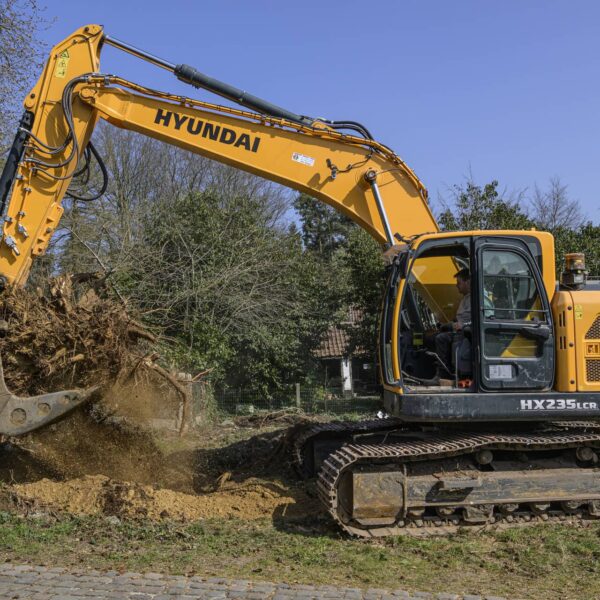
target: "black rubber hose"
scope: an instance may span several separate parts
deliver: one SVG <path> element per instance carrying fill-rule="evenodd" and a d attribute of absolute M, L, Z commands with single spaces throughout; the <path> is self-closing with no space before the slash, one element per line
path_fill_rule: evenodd
<path fill-rule="evenodd" d="M 89 202 L 99 199 L 107 190 L 109 179 L 108 171 L 100 155 L 92 142 L 89 142 L 87 147 L 96 160 L 102 172 L 103 182 L 101 189 L 96 195 L 88 197 L 83 197 L 67 191 L 66 195 L 78 201 Z"/>
<path fill-rule="evenodd" d="M 9 193 L 12 187 L 19 163 L 22 157 L 26 141 L 27 141 L 28 133 L 32 128 L 34 115 L 29 111 L 25 111 L 21 119 L 19 128 L 5 162 L 4 168 L 0 177 L 0 214 L 4 214 L 5 208 Z"/>

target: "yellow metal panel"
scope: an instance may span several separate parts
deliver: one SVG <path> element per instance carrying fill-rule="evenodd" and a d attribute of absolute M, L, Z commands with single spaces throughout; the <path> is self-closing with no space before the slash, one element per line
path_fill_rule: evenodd
<path fill-rule="evenodd" d="M 577 391 L 600 392 L 600 291 L 581 290 L 571 292 L 573 302 L 572 311 L 572 318 L 575 330 L 575 342 L 577 361 Z"/>
<path fill-rule="evenodd" d="M 394 379 L 397 381 L 401 380 L 401 372 L 399 338 L 398 334 L 399 330 L 400 311 L 402 298 L 404 287 L 406 284 L 406 280 L 402 280 L 399 286 L 397 295 L 396 296 L 392 322 L 392 342 L 391 346 L 392 356 L 392 364 Z"/>
<path fill-rule="evenodd" d="M 507 348 L 503 351 L 501 356 L 504 358 L 532 358 L 536 356 L 538 352 L 538 343 L 535 341 L 527 338 L 521 334 L 516 334 L 515 336 Z M 539 316 L 539 313 L 534 311 L 543 309 L 540 297 L 538 296 L 533 304 L 531 312 L 524 316 L 524 321 L 531 321 Z"/>
<path fill-rule="evenodd" d="M 529 339 L 518 333 L 512 340 L 506 349 L 502 352 L 501 357 L 504 358 L 531 358 L 536 356 L 538 345 L 535 341 Z"/>
<path fill-rule="evenodd" d="M 416 258 L 411 268 L 411 275 L 415 280 L 415 286 L 422 298 L 440 322 L 447 322 L 454 319 L 462 297 L 457 289 L 455 275 L 460 268 L 451 257 L 436 257 Z"/>
<path fill-rule="evenodd" d="M 563 392 L 570 392 L 577 391 L 577 369 L 576 365 L 577 354 L 572 294 L 568 291 L 558 291 L 553 298 L 552 306 L 555 336 L 555 390 Z"/>
<path fill-rule="evenodd" d="M 65 166 L 51 169 L 51 176 L 44 173 L 42 167 L 26 161 L 33 158 L 56 164 L 64 161 L 71 154 L 72 145 L 68 145 L 62 152 L 52 156 L 44 152 L 36 153 L 30 144 L 17 171 L 15 182 L 7 203 L 6 221 L 3 226 L 4 240 L 12 238 L 15 242 L 16 252 L 5 243 L 0 244 L 0 271 L 10 282 L 25 283 L 33 257 L 44 252 L 63 212 L 61 204 L 75 166 L 75 160 Z M 76 75 L 98 70 L 98 49 L 101 39 L 101 27 L 92 25 L 80 29 L 52 49 L 50 57 L 40 78 L 24 102 L 26 110 L 34 112 L 32 132 L 40 141 L 51 146 L 61 145 L 68 133 L 61 104 L 62 93 L 66 83 Z M 90 107 L 80 102 L 74 106 L 75 131 L 82 148 L 86 144 L 95 123 L 95 115 Z"/>

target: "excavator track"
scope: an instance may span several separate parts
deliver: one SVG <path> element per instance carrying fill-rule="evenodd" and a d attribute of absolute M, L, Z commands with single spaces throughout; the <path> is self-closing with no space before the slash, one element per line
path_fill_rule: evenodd
<path fill-rule="evenodd" d="M 350 535 L 363 537 L 375 537 L 395 535 L 449 534 L 464 526 L 495 527 L 522 525 L 538 522 L 582 523 L 586 520 L 600 517 L 600 470 L 594 450 L 600 448 L 600 427 L 594 423 L 578 423 L 578 427 L 565 423 L 556 423 L 544 430 L 518 433 L 496 432 L 487 433 L 439 432 L 424 435 L 421 439 L 410 439 L 411 433 L 407 432 L 407 440 L 393 443 L 347 443 L 329 456 L 322 465 L 317 484 L 320 498 L 336 522 Z M 527 463 L 521 471 L 505 460 L 513 470 L 445 470 L 450 459 L 460 467 L 484 452 L 515 455 Z M 485 485 L 505 487 L 496 501 L 482 502 L 472 498 L 473 494 L 485 495 Z M 554 470 L 544 468 L 544 462 L 538 457 L 551 453 Z M 578 448 L 586 448 L 583 458 L 589 457 L 589 465 L 574 457 Z M 518 488 L 516 492 L 506 483 L 512 477 Z M 427 469 L 437 461 L 441 464 L 441 470 Z M 411 474 L 416 464 L 422 473 Z M 419 505 L 419 488 L 423 495 L 423 502 Z M 506 493 L 517 493 L 515 497 L 506 498 Z M 561 488 L 559 473 L 565 482 Z M 411 485 L 414 497 L 411 503 Z"/>
<path fill-rule="evenodd" d="M 407 429 L 407 422 L 397 418 L 375 418 L 361 421 L 334 421 L 312 424 L 303 427 L 294 432 L 291 443 L 292 462 L 295 469 L 302 478 L 307 479 L 317 476 L 321 464 L 315 455 L 315 444 L 324 439 L 341 447 L 346 442 L 359 439 L 363 436 L 370 436 L 374 434 L 388 434 L 395 431 Z M 600 422 L 585 421 L 569 422 L 557 422 L 548 423 L 548 428 L 565 429 L 600 430 Z"/>
<path fill-rule="evenodd" d="M 291 445 L 292 449 L 292 460 L 294 467 L 300 476 L 305 479 L 315 477 L 320 467 L 320 462 L 315 455 L 315 444 L 323 439 L 334 445 L 341 446 L 346 442 L 358 436 L 367 434 L 382 433 L 397 430 L 405 425 L 401 420 L 393 418 L 386 419 L 374 419 L 359 421 L 334 421 L 309 425 L 296 432 Z"/>

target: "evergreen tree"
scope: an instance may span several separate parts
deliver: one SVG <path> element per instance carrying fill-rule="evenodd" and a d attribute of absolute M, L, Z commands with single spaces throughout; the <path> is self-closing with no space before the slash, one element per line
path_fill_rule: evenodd
<path fill-rule="evenodd" d="M 529 229 L 535 225 L 530 218 L 520 207 L 518 202 L 505 199 L 498 190 L 498 181 L 494 180 L 482 187 L 475 184 L 472 180 L 468 180 L 465 185 L 457 185 L 453 187 L 451 204 L 439 215 L 438 222 L 441 229 L 447 231 L 491 230 L 496 229 Z"/>
<path fill-rule="evenodd" d="M 357 326 L 347 330 L 350 336 L 350 348 L 353 354 L 359 354 L 365 357 L 371 364 L 377 362 L 377 330 L 382 297 L 385 290 L 386 274 L 380 246 L 367 232 L 357 227 L 351 231 L 348 241 L 348 248 L 346 259 L 350 274 L 350 280 L 348 304 L 358 309 L 361 319 Z"/>
<path fill-rule="evenodd" d="M 293 205 L 299 215 L 302 227 L 302 238 L 305 248 L 315 252 L 324 259 L 330 259 L 335 252 L 347 245 L 349 232 L 355 227 L 354 223 L 347 217 L 320 201 L 316 200 L 305 194 L 301 194 L 296 197 Z"/>

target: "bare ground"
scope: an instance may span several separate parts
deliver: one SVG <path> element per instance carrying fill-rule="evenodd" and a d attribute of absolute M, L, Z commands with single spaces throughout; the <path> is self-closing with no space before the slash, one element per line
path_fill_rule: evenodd
<path fill-rule="evenodd" d="M 157 436 L 132 421 L 132 406 L 125 421 L 112 406 L 109 414 L 87 408 L 42 432 L 0 447 L 0 560 L 59 566 L 85 566 L 98 569 L 147 570 L 308 583 L 332 583 L 355 586 L 415 589 L 512 597 L 582 599 L 600 596 L 598 580 L 599 526 L 576 529 L 557 526 L 495 532 L 467 532 L 447 538 L 427 539 L 396 538 L 366 542 L 341 536 L 319 506 L 313 486 L 296 481 L 282 446 L 291 419 L 276 422 L 247 419 L 204 428 L 183 437 L 173 434 Z"/>
<path fill-rule="evenodd" d="M 277 516 L 301 517 L 321 512 L 312 487 L 295 480 L 283 444 L 286 428 L 276 424 L 261 428 L 229 426 L 210 426 L 182 437 L 172 433 L 157 434 L 120 416 L 113 403 L 109 417 L 94 407 L 81 410 L 53 426 L 0 447 L 0 481 L 4 482 L 5 501 L 26 512 L 50 511 L 75 515 L 113 515 L 126 518 L 172 519 L 186 522 L 210 518 L 259 519 Z"/>
<path fill-rule="evenodd" d="M 8 289 L 0 298 L 0 354 L 4 360 L 7 385 L 15 394 L 26 395 L 75 387 L 101 386 L 101 401 L 70 414 L 60 422 L 22 438 L 0 444 L 0 483 L 4 482 L 5 502 L 26 511 L 51 511 L 79 515 L 105 514 L 152 519 L 196 520 L 210 517 L 265 518 L 276 512 L 291 515 L 309 514 L 317 510 L 315 501 L 291 474 L 282 445 L 285 427 L 290 424 L 289 414 L 257 421 L 252 418 L 241 419 L 238 427 L 207 426 L 182 438 L 174 434 L 157 435 L 148 428 L 149 420 L 165 412 L 172 416 L 189 407 L 189 390 L 157 362 L 156 339 L 130 313 L 127 306 L 112 294 L 105 276 L 96 272 L 52 278 L 43 290 Z"/>

